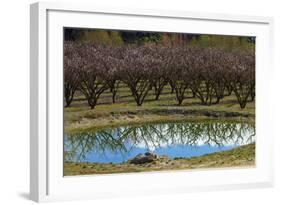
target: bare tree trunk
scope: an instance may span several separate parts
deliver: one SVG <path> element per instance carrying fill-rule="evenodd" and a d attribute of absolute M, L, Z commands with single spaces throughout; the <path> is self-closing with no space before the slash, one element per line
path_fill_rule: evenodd
<path fill-rule="evenodd" d="M 183 82 L 181 82 L 177 85 L 176 83 L 175 86 L 176 97 L 178 101 L 178 104 L 179 106 L 183 104 L 182 103 L 184 99 L 184 95 L 186 90 L 188 86 Z"/>
<path fill-rule="evenodd" d="M 64 87 L 64 91 L 65 103 L 66 103 L 65 107 L 69 107 L 73 100 L 74 95 L 76 91 L 76 88 L 68 84 L 69 85 L 65 85 Z"/>
<path fill-rule="evenodd" d="M 117 92 L 115 90 L 112 94 L 112 102 L 115 103 L 117 101 L 115 100 L 116 94 Z"/>
<path fill-rule="evenodd" d="M 154 85 L 155 99 L 156 100 L 158 100 L 160 95 L 162 92 L 164 88 L 164 87 L 167 83 L 165 79 L 159 79 L 154 83 L 153 87 Z"/>

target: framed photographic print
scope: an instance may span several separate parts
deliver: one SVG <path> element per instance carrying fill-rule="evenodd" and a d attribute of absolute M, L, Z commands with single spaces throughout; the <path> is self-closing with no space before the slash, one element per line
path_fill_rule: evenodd
<path fill-rule="evenodd" d="M 180 11 L 162 11 L 116 8 L 97 8 L 93 5 L 82 5 L 55 3 L 36 3 L 31 6 L 31 185 L 31 199 L 37 201 L 65 200 L 165 193 L 273 186 L 272 146 L 273 136 L 270 126 L 271 113 L 263 108 L 270 106 L 268 91 L 272 68 L 271 64 L 272 30 L 273 19 L 267 17 L 260 17 L 197 13 Z"/>

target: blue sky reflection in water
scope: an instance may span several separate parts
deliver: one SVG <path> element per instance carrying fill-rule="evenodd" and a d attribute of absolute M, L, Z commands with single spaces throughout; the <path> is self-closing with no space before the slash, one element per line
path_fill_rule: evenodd
<path fill-rule="evenodd" d="M 95 132 L 88 132 L 65 136 L 64 140 L 65 160 L 69 161 L 110 163 L 118 163 L 126 161 L 136 156 L 137 154 L 151 151 L 159 155 L 166 155 L 171 159 L 178 157 L 189 157 L 202 155 L 230 149 L 243 145 L 255 142 L 255 129 L 254 125 L 245 123 L 237 123 L 211 122 L 186 122 L 168 123 L 125 126 L 114 128 L 103 129 Z"/>

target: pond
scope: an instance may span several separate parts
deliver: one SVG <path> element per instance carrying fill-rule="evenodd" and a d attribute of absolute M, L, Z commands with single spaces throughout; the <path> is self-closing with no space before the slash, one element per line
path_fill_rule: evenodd
<path fill-rule="evenodd" d="M 232 149 L 239 146 L 255 142 L 255 125 L 244 123 L 219 122 L 208 121 L 204 122 L 177 122 L 141 125 L 131 125 L 114 128 L 108 128 L 99 130 L 95 132 L 86 132 L 73 135 L 64 135 L 64 156 L 66 161 L 75 162 L 115 163 L 121 163 L 133 158 L 138 154 L 150 151 L 159 155 L 165 155 L 170 159 L 182 157 L 192 157 Z"/>

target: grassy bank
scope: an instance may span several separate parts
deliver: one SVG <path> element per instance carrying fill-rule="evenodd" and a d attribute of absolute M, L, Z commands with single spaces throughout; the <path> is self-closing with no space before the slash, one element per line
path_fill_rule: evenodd
<path fill-rule="evenodd" d="M 126 162 L 117 164 L 93 163 L 82 163 L 64 162 L 64 176 L 78 175 L 101 174 L 117 173 L 140 172 L 152 171 L 175 170 L 202 169 L 207 168 L 213 168 L 236 167 L 250 167 L 255 165 L 255 145 L 253 142 L 252 144 L 241 146 L 237 148 L 231 150 L 219 152 L 214 153 L 196 157 L 186 158 L 178 158 L 171 160 L 160 160 L 148 163 L 137 165 Z"/>
<path fill-rule="evenodd" d="M 112 94 L 108 91 L 102 94 L 95 109 L 91 110 L 83 96 L 79 93 L 76 94 L 75 99 L 70 107 L 64 109 L 64 124 L 66 133 L 80 132 L 85 130 L 94 129 L 112 126 L 116 126 L 128 124 L 148 123 L 185 120 L 200 119 L 216 119 L 245 120 L 248 122 L 254 122 L 255 110 L 255 102 L 249 102 L 245 109 L 241 109 L 238 104 L 234 95 L 223 98 L 219 104 L 215 104 L 210 106 L 202 105 L 198 98 L 192 98 L 190 91 L 186 93 L 186 98 L 181 106 L 178 106 L 175 97 L 175 93 L 170 93 L 170 87 L 166 86 L 158 101 L 154 100 L 155 96 L 152 89 L 149 93 L 142 106 L 137 106 L 128 88 L 123 83 L 117 92 L 116 103 L 112 104 Z"/>

